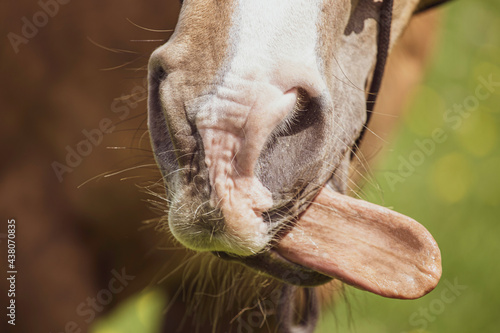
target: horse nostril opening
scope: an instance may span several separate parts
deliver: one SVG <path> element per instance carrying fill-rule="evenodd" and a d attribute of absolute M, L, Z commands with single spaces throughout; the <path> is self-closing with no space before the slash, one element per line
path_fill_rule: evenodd
<path fill-rule="evenodd" d="M 307 105 L 308 105 L 310 101 L 310 97 L 306 90 L 302 88 L 299 88 L 298 90 L 298 94 L 296 106 L 295 107 L 296 111 L 306 111 L 307 109 Z"/>
<path fill-rule="evenodd" d="M 306 90 L 302 88 L 298 88 L 296 103 L 291 111 L 278 125 L 272 133 L 271 137 L 292 136 L 300 132 L 312 124 L 311 117 L 310 113 L 313 108 L 313 102 Z"/>
<path fill-rule="evenodd" d="M 311 124 L 310 118 L 313 102 L 311 98 L 305 89 L 299 88 L 298 93 L 297 101 L 294 107 L 293 113 L 293 119 L 292 119 L 295 131 L 300 131 L 301 128 L 303 128 L 304 124 Z"/>
<path fill-rule="evenodd" d="M 150 87 L 155 88 L 153 89 L 158 89 L 161 83 L 166 79 L 168 75 L 165 69 L 159 64 L 155 64 L 153 69 L 151 71 L 150 69 L 149 80 Z"/>
<path fill-rule="evenodd" d="M 163 67 L 158 67 L 154 73 L 154 79 L 158 81 L 159 82 L 161 82 L 165 80 L 167 76 L 167 72 L 165 71 Z"/>
<path fill-rule="evenodd" d="M 164 46 L 154 51 L 149 60 L 148 68 L 149 76 L 149 81 L 151 86 L 158 86 L 166 79 L 171 68 L 171 61 L 169 60 L 169 56 L 170 52 L 167 52 Z"/>

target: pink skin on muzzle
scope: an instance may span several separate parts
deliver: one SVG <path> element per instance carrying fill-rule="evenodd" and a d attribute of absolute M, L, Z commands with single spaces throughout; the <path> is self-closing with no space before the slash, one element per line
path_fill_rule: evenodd
<path fill-rule="evenodd" d="M 270 240 L 268 225 L 263 221 L 262 213 L 271 208 L 273 204 L 271 192 L 255 177 L 254 170 L 263 147 L 273 131 L 293 110 L 298 96 L 298 88 L 293 88 L 284 93 L 274 86 L 267 84 L 261 84 L 251 94 L 240 95 L 229 89 L 220 89 L 216 97 L 203 107 L 201 112 L 197 115 L 196 122 L 203 143 L 205 154 L 205 162 L 209 170 L 210 185 L 212 189 L 210 201 L 212 207 L 220 208 L 224 217 L 226 233 L 244 243 L 248 251 L 239 255 L 251 255 L 263 250 Z"/>

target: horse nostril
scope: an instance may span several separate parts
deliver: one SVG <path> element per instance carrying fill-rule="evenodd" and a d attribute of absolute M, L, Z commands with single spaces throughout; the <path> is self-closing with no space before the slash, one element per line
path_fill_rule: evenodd
<path fill-rule="evenodd" d="M 292 111 L 278 124 L 271 135 L 271 138 L 285 136 L 292 136 L 300 132 L 313 124 L 314 117 L 311 117 L 312 112 L 315 110 L 314 103 L 306 90 L 302 88 L 298 88 L 296 103 L 295 104 Z"/>
<path fill-rule="evenodd" d="M 148 66 L 149 80 L 150 85 L 155 86 L 159 86 L 167 77 L 172 68 L 172 62 L 170 59 L 171 50 L 164 45 L 153 52 L 149 60 Z"/>
<path fill-rule="evenodd" d="M 161 64 L 159 64 L 157 60 L 152 58 L 150 61 L 149 76 L 148 81 L 149 79 L 149 85 L 150 89 L 153 89 L 158 90 L 162 82 L 166 79 L 168 75 L 167 72 Z"/>
<path fill-rule="evenodd" d="M 151 78 L 157 81 L 157 82 L 161 82 L 165 80 L 167 76 L 167 73 L 163 67 L 159 67 L 154 71 L 153 72 L 153 78 Z"/>
<path fill-rule="evenodd" d="M 164 68 L 162 64 L 162 57 L 157 51 L 152 54 L 150 58 L 148 67 L 149 67 L 148 71 L 149 99 L 150 107 L 152 102 L 154 104 L 159 108 L 161 104 L 160 87 L 161 83 L 167 78 L 167 72 Z"/>
<path fill-rule="evenodd" d="M 295 107 L 296 111 L 305 111 L 309 102 L 310 102 L 310 97 L 306 90 L 302 88 L 299 88 L 298 90 L 298 94 L 296 106 Z"/>

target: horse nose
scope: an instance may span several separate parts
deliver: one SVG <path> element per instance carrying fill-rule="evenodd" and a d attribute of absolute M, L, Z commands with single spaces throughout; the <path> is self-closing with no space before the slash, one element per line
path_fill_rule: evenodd
<path fill-rule="evenodd" d="M 197 144 L 195 137 L 194 127 L 186 115 L 184 104 L 186 100 L 190 98 L 191 89 L 186 89 L 186 83 L 182 72 L 177 71 L 175 59 L 172 55 L 176 50 L 167 43 L 153 52 L 148 65 L 149 69 L 148 82 L 149 87 L 148 108 L 148 127 L 149 127 L 153 145 L 156 150 L 168 155 L 174 154 L 176 162 L 180 168 L 184 168 L 189 167 L 192 162 L 192 157 L 195 152 Z M 165 142 L 170 142 L 170 146 L 165 148 Z M 154 154 L 159 158 L 158 154 Z"/>
<path fill-rule="evenodd" d="M 272 237 L 270 224 L 263 217 L 273 206 L 272 194 L 254 174 L 263 149 L 275 130 L 293 114 L 299 93 L 296 87 L 282 88 L 263 77 L 249 77 L 234 73 L 225 73 L 220 78 L 211 73 L 199 72 L 194 78 L 184 69 L 175 65 L 170 46 L 164 46 L 153 53 L 149 64 L 150 78 L 149 122 L 153 144 L 156 148 L 169 137 L 179 172 L 175 172 L 176 179 L 172 182 L 175 194 L 173 201 L 178 204 L 170 210 L 182 212 L 169 215 L 170 229 L 176 238 L 187 247 L 204 251 L 224 251 L 242 255 L 252 255 L 266 248 Z M 214 223 L 210 222 L 210 214 L 204 214 L 202 218 L 198 218 L 201 202 L 206 212 L 218 212 L 213 217 Z M 159 160 L 164 154 L 156 154 Z M 192 215 L 191 224 L 186 221 Z M 185 204 L 196 201 L 197 205 Z"/>
<path fill-rule="evenodd" d="M 247 245 L 247 255 L 256 253 L 264 249 L 271 237 L 269 224 L 263 219 L 263 213 L 273 207 L 272 194 L 255 175 L 255 168 L 261 152 L 276 127 L 288 117 L 293 110 L 298 96 L 298 88 L 293 88 L 284 92 L 271 84 L 236 80 L 231 85 L 220 87 L 215 94 L 205 97 L 200 101 L 195 101 L 191 107 L 196 108 L 195 123 L 203 144 L 205 166 L 208 170 L 211 191 L 210 202 L 212 207 L 220 209 L 225 220 L 225 232 L 235 240 L 244 241 Z M 194 112 L 188 107 L 188 114 Z"/>

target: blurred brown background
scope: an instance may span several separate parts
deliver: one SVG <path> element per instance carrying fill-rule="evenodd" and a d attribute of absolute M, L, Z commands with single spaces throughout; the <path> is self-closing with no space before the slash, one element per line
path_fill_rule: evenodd
<path fill-rule="evenodd" d="M 17 316 L 15 332 L 64 332 L 66 322 L 74 321 L 85 333 L 89 316 L 80 316 L 75 312 L 79 304 L 106 286 L 112 277 L 112 270 L 120 271 L 125 267 L 126 273 L 136 277 L 124 291 L 113 296 L 113 303 L 142 288 L 151 280 L 152 268 L 159 255 L 153 249 L 158 239 L 153 229 L 140 230 L 142 221 L 155 216 L 141 199 L 148 198 L 135 187 L 137 180 L 119 180 L 132 174 L 126 172 L 117 176 L 91 181 L 77 190 L 80 184 L 102 173 L 152 163 L 151 155 L 138 149 L 111 150 L 106 147 L 115 146 L 136 148 L 140 146 L 139 140 L 145 129 L 146 108 L 144 79 L 146 75 L 145 68 L 150 52 L 171 35 L 166 30 L 174 28 L 179 8 L 178 1 L 49 1 L 9 1 L 0 3 L 2 46 L 0 53 L 2 78 L 0 93 L 1 118 L 0 123 L 0 208 L 2 221 L 0 232 L 5 237 L 8 218 L 16 218 L 17 266 L 18 271 L 16 289 Z M 87 139 L 84 130 L 95 134 L 95 143 L 90 147 L 81 144 L 79 149 L 88 156 L 73 159 L 72 172 L 63 172 L 60 181 L 52 165 L 56 161 L 65 166 L 68 148 L 77 151 L 80 142 Z M 14 331 L 5 321 L 6 280 L 1 278 L 2 316 L 0 332 Z M 109 119 L 115 126 L 112 133 L 104 133 L 102 143 L 96 131 L 103 120 Z M 6 271 L 5 238 L 0 238 L 2 250 L 1 270 Z M 163 30 L 157 33 L 146 29 Z"/>

